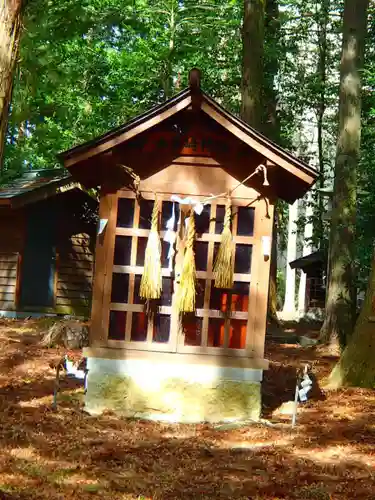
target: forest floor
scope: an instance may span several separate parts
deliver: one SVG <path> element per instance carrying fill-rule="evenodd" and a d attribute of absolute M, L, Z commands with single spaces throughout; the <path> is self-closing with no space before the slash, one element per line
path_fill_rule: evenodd
<path fill-rule="evenodd" d="M 308 362 L 312 365 L 319 384 L 323 383 L 336 359 L 321 358 L 314 348 L 305 349 L 296 344 L 267 343 L 267 356 L 272 362 L 263 383 L 264 417 L 274 425 L 256 424 L 242 427 L 198 425 L 174 425 L 120 419 L 110 413 L 96 418 L 82 411 L 83 390 L 79 382 L 63 380 L 57 411 L 51 408 L 55 372 L 48 366 L 64 353 L 58 349 L 41 349 L 37 342 L 44 321 L 22 321 L 0 320 L 0 499 L 84 500 L 89 498 L 114 499 L 190 500 L 207 499 L 375 499 L 375 391 L 348 389 L 331 392 L 315 391 L 314 398 L 299 409 L 297 426 L 291 429 L 289 415 L 280 414 L 280 404 L 294 398 L 295 371 Z"/>

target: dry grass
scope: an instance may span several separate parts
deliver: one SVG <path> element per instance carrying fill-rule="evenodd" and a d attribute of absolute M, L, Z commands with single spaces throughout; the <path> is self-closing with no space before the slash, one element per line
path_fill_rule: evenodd
<path fill-rule="evenodd" d="M 264 386 L 265 415 L 278 425 L 272 427 L 257 425 L 219 430 L 209 426 L 170 425 L 118 419 L 110 413 L 99 418 L 86 415 L 82 410 L 82 388 L 74 382 L 63 381 L 58 411 L 51 410 L 54 374 L 48 364 L 61 356 L 62 352 L 54 349 L 40 349 L 34 340 L 40 324 L 31 320 L 27 322 L 2 321 L 0 325 L 0 405 L 2 420 L 0 428 L 0 499 L 89 499 L 97 497 L 103 499 L 185 499 L 323 499 L 375 499 L 375 395 L 373 391 L 345 390 L 326 393 L 316 391 L 315 399 L 300 409 L 298 428 L 291 430 L 288 417 L 272 417 L 274 410 L 293 393 L 295 369 L 305 362 L 313 363 L 319 380 L 328 374 L 334 360 L 321 358 L 312 350 L 304 350 L 296 346 L 269 345 L 268 357 L 273 360 L 272 368 L 267 374 Z"/>

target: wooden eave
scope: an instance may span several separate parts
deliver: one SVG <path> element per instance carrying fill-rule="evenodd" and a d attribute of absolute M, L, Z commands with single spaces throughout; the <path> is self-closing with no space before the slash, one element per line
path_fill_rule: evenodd
<path fill-rule="evenodd" d="M 70 177 L 55 181 L 54 181 L 45 185 L 26 192 L 8 196 L 10 197 L 0 199 L 0 205 L 8 206 L 13 209 L 17 209 L 32 203 L 43 200 L 74 189 L 78 189 L 86 193 L 86 191 L 81 184 Z"/>
<path fill-rule="evenodd" d="M 169 100 L 136 117 L 125 124 L 93 140 L 80 145 L 58 155 L 64 162 L 65 167 L 68 168 L 75 164 L 88 159 L 93 156 L 106 152 L 111 149 L 162 122 L 166 119 L 187 108 L 191 105 L 192 100 L 189 89 L 186 89 Z"/>
<path fill-rule="evenodd" d="M 316 180 L 318 176 L 316 170 L 277 145 L 260 133 L 232 114 L 227 111 L 201 90 L 200 95 L 200 107 L 201 111 L 239 140 L 261 155 L 268 166 L 276 166 L 286 173 L 280 182 L 288 184 L 291 180 L 293 185 L 288 191 L 288 195 L 280 196 L 290 203 L 294 202 L 299 197 L 303 196 Z M 123 145 L 129 140 L 159 124 L 171 117 L 191 107 L 196 101 L 196 95 L 191 89 L 186 89 L 164 103 L 137 117 L 126 124 L 103 135 L 91 141 L 60 154 L 66 168 L 70 169 L 74 176 L 78 176 L 77 169 L 91 158 L 111 152 L 117 146 Z"/>
<path fill-rule="evenodd" d="M 304 270 L 314 265 L 321 264 L 322 266 L 326 264 L 327 258 L 327 253 L 322 250 L 318 250 L 307 255 L 299 258 L 293 261 L 289 262 L 290 269 L 300 269 Z"/>
<path fill-rule="evenodd" d="M 203 92 L 203 100 L 201 109 L 208 115 L 243 142 L 247 144 L 265 157 L 271 162 L 283 168 L 311 186 L 315 182 L 318 176 L 317 171 L 304 162 L 292 155 L 247 124 L 227 111 L 216 102 Z"/>
<path fill-rule="evenodd" d="M 35 202 L 43 200 L 74 189 L 78 189 L 83 190 L 83 189 L 79 182 L 72 180 L 72 177 L 67 179 L 63 179 L 46 185 L 31 191 L 24 193 L 15 196 L 10 199 L 11 204 L 11 208 L 15 209 Z"/>

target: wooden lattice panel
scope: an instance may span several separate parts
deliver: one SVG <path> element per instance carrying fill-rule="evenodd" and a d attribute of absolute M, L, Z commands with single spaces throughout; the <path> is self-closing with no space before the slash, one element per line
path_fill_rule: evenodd
<path fill-rule="evenodd" d="M 150 223 L 154 194 L 143 193 L 144 198 L 139 203 L 132 192 L 123 191 L 118 194 L 116 208 L 112 214 L 113 233 L 112 242 L 112 262 L 107 262 L 108 268 L 113 270 L 107 274 L 105 288 L 107 292 L 103 306 L 108 306 L 108 337 L 107 346 L 148 350 L 190 352 L 204 352 L 212 354 L 226 353 L 244 355 L 249 343 L 249 310 L 256 297 L 251 297 L 250 290 L 254 265 L 254 253 L 256 222 L 256 200 L 233 199 L 233 217 L 232 228 L 235 250 L 234 286 L 232 290 L 221 290 L 214 287 L 213 267 L 216 253 L 220 243 L 225 206 L 225 199 L 217 199 L 205 206 L 204 212 L 196 217 L 197 233 L 195 248 L 197 275 L 197 308 L 195 314 L 179 317 L 172 306 L 178 285 L 175 274 L 175 267 L 169 269 L 167 255 L 169 245 L 162 244 L 162 263 L 163 291 L 161 299 L 155 304 L 151 314 L 146 314 L 144 301 L 139 298 L 139 286 L 143 270 L 145 248 L 150 229 Z M 161 205 L 161 229 L 160 234 L 162 241 L 165 233 L 165 224 L 172 214 L 173 205 L 169 195 L 158 193 Z M 180 214 L 176 213 L 176 231 Z M 175 210 L 180 205 L 174 204 Z"/>

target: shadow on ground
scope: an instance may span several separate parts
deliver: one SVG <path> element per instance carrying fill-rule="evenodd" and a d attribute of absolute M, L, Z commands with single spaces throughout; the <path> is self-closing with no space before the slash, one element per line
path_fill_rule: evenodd
<path fill-rule="evenodd" d="M 97 417 L 86 415 L 82 408 L 82 388 L 64 381 L 57 411 L 52 411 L 53 370 L 49 370 L 49 362 L 62 354 L 53 350 L 41 350 L 34 345 L 23 362 L 7 366 L 7 378 L 0 379 L 0 411 L 3 419 L 0 428 L 0 499 L 83 500 L 99 497 L 103 500 L 135 500 L 143 497 L 155 500 L 252 499 L 256 500 L 303 499 L 374 499 L 375 391 L 348 390 L 336 391 L 311 400 L 300 408 L 297 427 L 293 430 L 286 423 L 273 426 L 255 425 L 226 430 L 207 425 L 176 425 L 121 419 L 110 413 Z M 266 415 L 271 418 L 273 409 L 294 395 L 296 370 L 306 362 L 311 363 L 319 380 L 329 372 L 333 361 L 320 358 L 316 352 L 291 345 L 278 345 L 267 345 L 267 357 L 272 360 L 271 369 L 266 373 L 263 390 Z M 0 345 L 1 360 L 6 360 L 8 352 L 15 352 L 11 342 Z M 31 362 L 33 377 L 27 372 Z M 4 364 L 0 371 L 4 375 Z"/>

